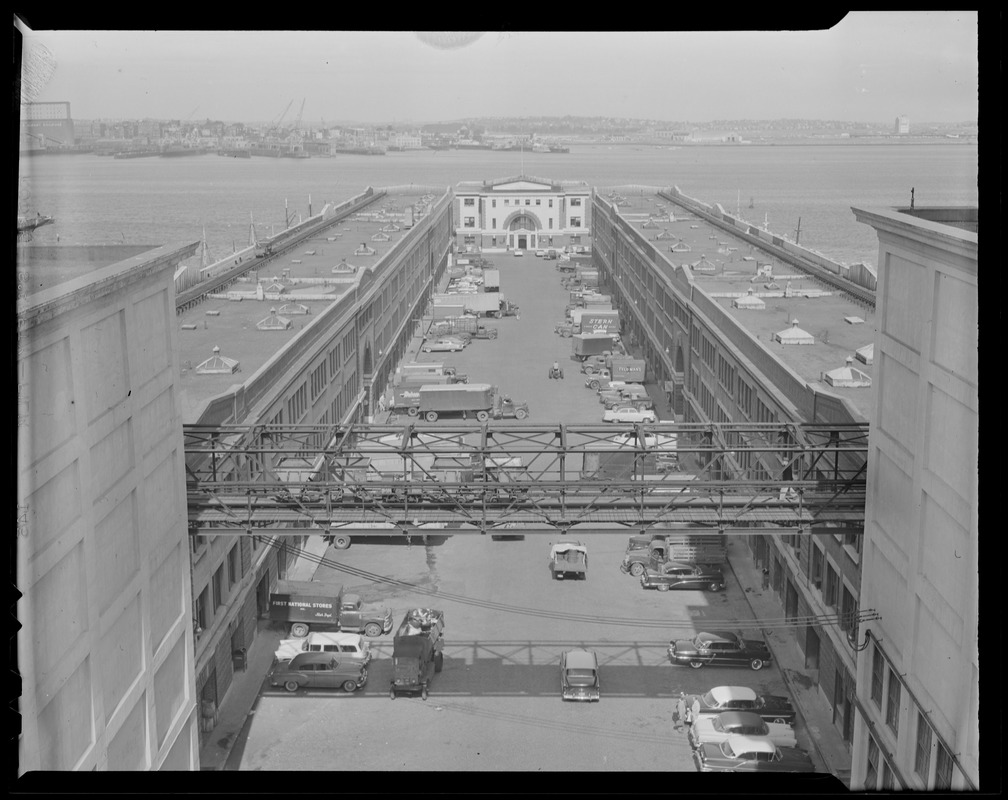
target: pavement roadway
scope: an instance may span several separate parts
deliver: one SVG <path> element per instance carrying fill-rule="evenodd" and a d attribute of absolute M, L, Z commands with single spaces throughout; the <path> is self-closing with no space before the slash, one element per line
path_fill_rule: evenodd
<path fill-rule="evenodd" d="M 722 593 L 648 591 L 618 569 L 626 544 L 625 534 L 574 534 L 588 545 L 589 567 L 586 581 L 552 581 L 547 564 L 550 534 L 529 534 L 524 540 L 494 541 L 488 536 L 464 535 L 426 546 L 355 543 L 348 551 L 329 550 L 314 579 L 344 583 L 371 604 L 391 607 L 397 623 L 409 607 L 440 607 L 446 614 L 445 667 L 433 680 L 428 702 L 404 696 L 390 701 L 391 637 L 374 640 L 375 653 L 366 687 L 354 695 L 305 689 L 292 695 L 267 687 L 256 699 L 253 716 L 241 719 L 240 755 L 214 759 L 217 767 L 242 770 L 345 769 L 364 771 L 470 771 L 695 772 L 686 737 L 673 718 L 674 698 L 722 684 L 747 685 L 760 692 L 786 694 L 791 683 L 776 663 L 761 670 L 704 667 L 698 671 L 669 665 L 665 651 L 671 638 L 754 618 L 752 576 L 738 578 L 727 568 L 728 588 Z M 407 359 L 454 364 L 474 382 L 489 382 L 531 407 L 529 422 L 599 422 L 602 410 L 571 356 L 571 341 L 552 332 L 568 301 L 555 261 L 501 254 L 490 257 L 501 271 L 502 294 L 521 305 L 521 316 L 489 321 L 501 332 L 496 340 L 476 340 L 461 353 L 421 353 L 415 340 Z M 598 704 L 564 703 L 559 696 L 559 656 L 569 647 L 591 647 L 599 654 L 602 698 Z M 801 715 L 796 734 L 823 772 L 832 769 Z M 728 546 L 732 569 L 752 570 L 744 544 L 737 540 Z M 343 566 L 404 582 L 406 586 L 363 580 L 340 571 Z M 673 419 L 660 391 L 652 391 L 660 419 Z M 555 359 L 564 367 L 564 381 L 550 380 L 547 371 Z"/>

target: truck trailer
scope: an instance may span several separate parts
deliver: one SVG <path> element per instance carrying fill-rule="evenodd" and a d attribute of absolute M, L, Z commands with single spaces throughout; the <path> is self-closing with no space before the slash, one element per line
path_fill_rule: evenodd
<path fill-rule="evenodd" d="M 483 273 L 483 284 L 484 292 L 491 293 L 500 291 L 500 271 L 497 269 L 485 269 Z"/>
<path fill-rule="evenodd" d="M 572 348 L 574 357 L 583 362 L 589 356 L 612 352 L 616 350 L 616 344 L 618 337 L 611 334 L 590 334 L 580 333 L 572 335 Z"/>
<path fill-rule="evenodd" d="M 480 423 L 488 420 L 493 412 L 495 392 L 495 387 L 490 384 L 481 384 L 427 385 L 419 387 L 418 413 L 428 422 L 434 423 L 441 416 L 447 415 L 452 416 L 459 414 L 464 418 L 472 413 Z"/>

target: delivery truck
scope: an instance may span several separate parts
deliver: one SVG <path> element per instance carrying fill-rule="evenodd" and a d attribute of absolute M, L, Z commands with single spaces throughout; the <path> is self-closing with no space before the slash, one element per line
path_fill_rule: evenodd
<path fill-rule="evenodd" d="M 571 317 L 573 322 L 578 325 L 581 333 L 592 334 L 618 334 L 620 330 L 620 319 L 619 312 L 615 310 L 596 310 L 592 308 L 572 310 Z"/>
<path fill-rule="evenodd" d="M 510 301 L 503 297 L 497 292 L 486 292 L 469 295 L 465 295 L 462 299 L 464 313 L 480 316 L 501 318 L 500 317 L 517 315 L 518 307 Z"/>
<path fill-rule="evenodd" d="M 618 337 L 612 334 L 592 334 L 580 333 L 572 335 L 572 349 L 574 357 L 581 361 L 592 355 L 611 353 L 616 350 L 616 342 Z"/>
<path fill-rule="evenodd" d="M 362 633 L 373 638 L 390 631 L 392 627 L 392 611 L 388 608 L 366 608 L 358 595 L 345 593 L 341 584 L 331 584 L 315 581 L 303 581 L 279 579 L 276 584 L 276 588 L 270 595 L 270 620 L 290 625 L 290 636 L 299 638 L 306 636 L 312 630 L 338 630 Z"/>
<path fill-rule="evenodd" d="M 418 413 L 428 422 L 433 423 L 442 416 L 453 416 L 460 415 L 465 418 L 472 414 L 478 421 L 483 422 L 489 419 L 493 410 L 495 393 L 495 388 L 492 384 L 478 383 L 480 384 L 428 385 L 419 387 Z"/>
<path fill-rule="evenodd" d="M 497 269 L 486 269 L 483 273 L 483 284 L 484 292 L 491 293 L 500 291 L 500 271 Z"/>

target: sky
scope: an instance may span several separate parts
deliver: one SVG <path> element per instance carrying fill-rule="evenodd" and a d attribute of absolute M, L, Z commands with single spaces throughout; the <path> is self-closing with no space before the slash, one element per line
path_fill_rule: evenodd
<path fill-rule="evenodd" d="M 114 118 L 213 119 L 254 123 L 274 120 L 289 106 L 284 122 L 293 123 L 303 102 L 303 123 L 418 123 L 481 117 L 550 116 L 618 117 L 688 122 L 791 118 L 891 123 L 898 114 L 917 122 L 966 122 L 978 118 L 978 15 L 976 11 L 851 12 L 829 30 L 769 31 L 499 31 L 483 32 L 339 31 L 149 31 L 22 30 L 22 100 L 70 102 L 73 119 Z"/>

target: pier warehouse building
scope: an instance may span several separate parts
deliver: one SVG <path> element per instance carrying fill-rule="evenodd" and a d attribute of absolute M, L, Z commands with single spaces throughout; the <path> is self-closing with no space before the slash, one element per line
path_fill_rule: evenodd
<path fill-rule="evenodd" d="M 678 422 L 733 422 L 873 423 L 878 383 L 887 374 L 874 355 L 903 352 L 879 337 L 873 271 L 849 270 L 670 187 L 584 188 L 523 176 L 448 188 L 403 187 L 371 190 L 309 218 L 276 259 L 223 283 L 177 284 L 174 353 L 179 377 L 176 398 L 180 422 L 218 427 L 225 424 L 332 425 L 368 420 L 438 289 L 451 251 L 550 248 L 549 201 L 567 197 L 566 218 L 556 216 L 553 247 L 591 245 L 591 260 L 624 320 L 623 337 L 642 356 L 666 393 Z M 828 765 L 839 776 L 864 782 L 870 754 L 862 723 L 864 656 L 856 651 L 868 634 L 854 622 L 872 571 L 864 525 L 855 524 L 794 534 L 731 531 L 734 539 L 765 570 L 786 618 L 839 615 L 843 625 L 804 626 L 787 646 L 798 647 L 822 702 L 832 710 L 833 728 L 819 735 L 839 737 L 853 754 L 861 737 L 866 759 Z M 196 715 L 203 741 L 255 634 L 277 577 L 297 577 L 325 552 L 322 536 L 190 536 L 192 662 Z M 725 477 L 743 473 L 787 481 L 780 463 L 737 463 L 727 465 Z M 916 785 L 886 749 L 895 785 Z M 953 725 L 942 727 L 930 741 L 953 747 Z M 968 291 L 948 292 L 951 304 L 972 302 Z M 245 253 L 222 265 L 222 275 L 253 254 Z M 278 474 L 306 468 L 295 463 L 272 465 Z M 970 613 L 963 607 L 964 636 L 970 636 Z M 948 594 L 950 606 L 974 600 Z M 948 720 L 961 719 L 962 709 L 948 708 Z M 969 347 L 959 336 L 948 346 Z M 965 715 L 975 724 L 975 705 Z"/>
<path fill-rule="evenodd" d="M 17 666 L 20 676 L 18 771 L 199 769 L 186 494 L 173 271 L 198 248 L 196 242 L 183 246 L 19 247 L 18 351 L 17 572 Z"/>

